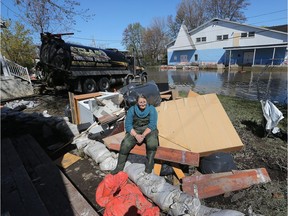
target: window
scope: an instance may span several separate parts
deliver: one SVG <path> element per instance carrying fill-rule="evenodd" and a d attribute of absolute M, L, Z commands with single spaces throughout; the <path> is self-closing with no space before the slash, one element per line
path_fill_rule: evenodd
<path fill-rule="evenodd" d="M 224 35 L 217 35 L 217 41 L 228 40 L 228 34 Z"/>
<path fill-rule="evenodd" d="M 247 32 L 243 32 L 245 33 L 241 33 L 241 38 L 246 38 L 247 36 Z"/>
<path fill-rule="evenodd" d="M 241 34 L 241 38 L 254 37 L 255 37 L 255 32 L 242 32 Z"/>
<path fill-rule="evenodd" d="M 249 32 L 248 35 L 248 37 L 255 37 L 255 32 Z"/>
<path fill-rule="evenodd" d="M 195 54 L 194 57 L 195 61 L 198 61 L 198 54 Z"/>
<path fill-rule="evenodd" d="M 197 43 L 202 42 L 206 42 L 206 37 L 200 37 L 202 38 L 198 37 L 200 38 L 196 38 L 196 42 L 199 42 Z"/>

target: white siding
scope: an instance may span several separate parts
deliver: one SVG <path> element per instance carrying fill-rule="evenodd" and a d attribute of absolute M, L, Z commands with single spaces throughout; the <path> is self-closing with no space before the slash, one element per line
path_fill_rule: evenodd
<path fill-rule="evenodd" d="M 239 42 L 239 46 L 252 46 L 259 45 L 276 44 L 280 43 L 287 42 L 287 34 L 274 32 L 264 29 L 246 26 L 243 25 L 220 21 L 212 22 L 204 28 L 199 29 L 199 31 L 191 32 L 192 36 L 191 37 L 195 44 L 197 49 L 211 49 L 227 47 L 233 47 L 233 39 L 234 35 L 238 36 L 236 35 L 240 35 Z M 245 32 L 256 32 L 254 37 L 241 38 L 241 33 Z M 217 41 L 217 35 L 228 35 L 228 40 Z M 196 42 L 197 38 L 201 38 L 206 36 L 206 42 Z"/>

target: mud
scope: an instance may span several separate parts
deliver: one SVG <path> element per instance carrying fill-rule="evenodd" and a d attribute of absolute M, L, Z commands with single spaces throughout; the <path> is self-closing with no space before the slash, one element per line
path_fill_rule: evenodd
<path fill-rule="evenodd" d="M 238 133 L 245 147 L 241 151 L 232 153 L 235 162 L 239 170 L 262 168 L 266 168 L 271 179 L 270 183 L 255 185 L 246 189 L 215 197 L 202 200 L 201 203 L 209 207 L 238 210 L 248 215 L 265 215 L 282 216 L 287 215 L 287 111 L 286 106 L 275 105 L 281 110 L 285 118 L 278 125 L 282 132 L 276 136 L 266 133 L 264 129 L 265 122 L 263 120 L 261 105 L 259 101 L 255 101 L 243 100 L 238 98 L 225 96 L 218 96 L 233 125 Z M 106 173 L 99 170 L 97 166 L 87 157 L 73 149 L 73 152 L 83 157 L 83 159 L 64 170 L 67 175 L 81 191 L 100 214 L 104 211 L 99 207 L 95 201 L 95 189 Z M 31 109 L 26 109 L 22 112 L 42 112 L 47 110 L 48 114 L 55 116 L 65 116 L 65 108 L 69 103 L 68 94 L 64 92 L 56 95 L 44 95 L 27 98 L 24 100 L 31 100 L 39 102 L 39 106 Z"/>

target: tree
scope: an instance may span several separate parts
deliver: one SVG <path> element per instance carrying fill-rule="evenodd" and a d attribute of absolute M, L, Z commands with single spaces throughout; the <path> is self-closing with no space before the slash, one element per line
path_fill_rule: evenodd
<path fill-rule="evenodd" d="M 143 49 L 143 37 L 145 30 L 141 25 L 139 22 L 137 23 L 129 24 L 127 28 L 124 30 L 123 35 L 122 44 L 130 53 L 134 53 L 135 55 L 136 60 L 139 66 L 140 65 L 141 65 L 140 59 L 144 57 Z"/>
<path fill-rule="evenodd" d="M 209 18 L 205 10 L 205 4 L 206 6 L 209 0 L 182 0 L 180 4 L 178 6 L 177 12 L 175 20 L 180 25 L 184 22 L 188 29 L 191 30 L 201 25 L 206 22 Z"/>
<path fill-rule="evenodd" d="M 89 9 L 83 10 L 79 10 L 76 8 L 80 6 L 80 3 L 74 0 L 64 0 L 66 1 L 60 0 L 14 0 L 20 9 L 24 13 L 27 23 L 38 33 L 60 31 L 66 31 L 72 27 L 75 23 L 75 17 L 78 16 L 82 17 L 83 19 L 87 19 L 94 15 L 87 14 Z"/>
<path fill-rule="evenodd" d="M 173 20 L 173 16 L 171 15 L 170 14 L 167 18 L 167 26 L 168 28 L 167 35 L 171 41 L 172 40 L 175 39 L 177 37 L 179 30 L 181 26 L 182 25 L 178 23 Z"/>
<path fill-rule="evenodd" d="M 174 22 L 170 17 L 169 27 L 169 31 L 172 36 L 177 28 L 179 32 L 180 27 L 183 22 L 187 26 L 188 30 L 194 29 L 208 21 L 213 18 L 227 19 L 232 21 L 241 22 L 245 21 L 246 18 L 242 11 L 244 9 L 251 4 L 244 0 L 182 0 L 178 6 L 176 16 Z M 174 35 L 174 40 L 177 36 Z"/>
<path fill-rule="evenodd" d="M 3 28 L 1 32 L 1 49 L 2 55 L 9 59 L 10 60 L 15 62 L 22 66 L 26 67 L 31 68 L 33 67 L 35 63 L 34 61 L 37 55 L 36 50 L 36 46 L 33 45 L 32 38 L 28 35 L 30 35 L 30 31 L 26 29 L 25 29 L 24 25 L 23 25 L 18 22 L 16 22 L 14 26 L 9 21 L 5 24 L 7 24 L 7 28 Z"/>
<path fill-rule="evenodd" d="M 246 18 L 242 11 L 244 9 L 251 4 L 245 0 L 209 0 L 209 5 L 208 3 L 206 9 L 209 16 L 210 18 L 214 18 L 227 19 L 231 21 L 241 22 L 246 21 Z"/>
<path fill-rule="evenodd" d="M 150 63 L 153 65 L 157 64 L 165 54 L 166 52 L 166 45 L 168 42 L 168 37 L 166 31 L 167 26 L 165 20 L 160 18 L 154 18 L 150 27 L 148 27 L 144 33 L 143 43 L 144 47 L 145 55 L 145 61 Z"/>

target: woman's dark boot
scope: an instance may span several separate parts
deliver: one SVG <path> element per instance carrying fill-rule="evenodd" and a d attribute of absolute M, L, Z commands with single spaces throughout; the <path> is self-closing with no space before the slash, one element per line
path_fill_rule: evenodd
<path fill-rule="evenodd" d="M 110 172 L 113 176 L 114 175 L 123 170 L 125 166 L 126 160 L 128 155 L 122 154 L 119 153 L 118 158 L 118 160 L 116 168 Z"/>
<path fill-rule="evenodd" d="M 154 167 L 154 159 L 156 152 L 157 151 L 147 151 L 147 157 L 148 161 L 145 168 L 145 172 L 147 173 L 151 173 Z"/>

